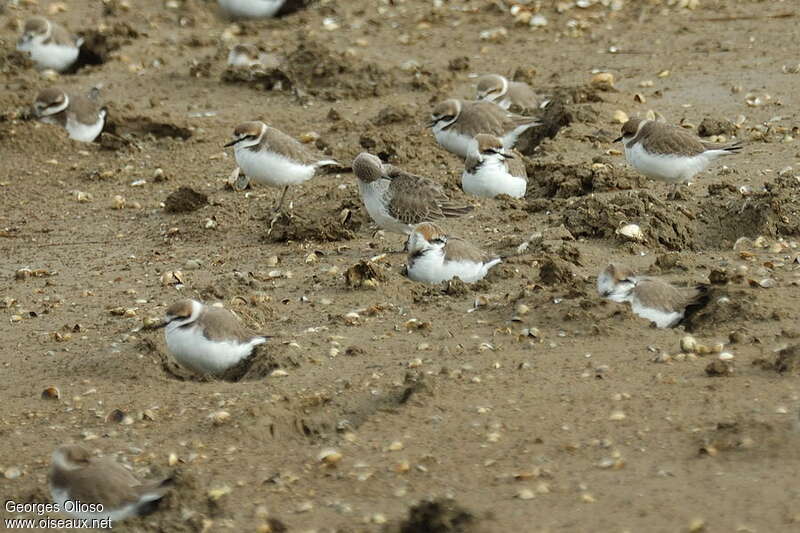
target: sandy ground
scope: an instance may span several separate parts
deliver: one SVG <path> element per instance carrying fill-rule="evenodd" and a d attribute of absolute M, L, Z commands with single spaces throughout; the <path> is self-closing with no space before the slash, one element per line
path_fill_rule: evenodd
<path fill-rule="evenodd" d="M 694 10 L 667 1 L 571 2 L 538 2 L 548 25 L 536 28 L 516 23 L 503 1 L 322 1 L 284 18 L 233 25 L 219 17 L 214 2 L 108 2 L 8 2 L 0 16 L 0 279 L 2 391 L 0 462 L 2 499 L 46 501 L 50 454 L 57 445 L 75 441 L 129 465 L 144 478 L 176 474 L 175 488 L 156 514 L 115 525 L 119 531 L 280 531 L 282 523 L 291 531 L 647 531 L 774 532 L 800 529 L 796 472 L 800 466 L 797 365 L 793 353 L 775 353 L 799 341 L 797 236 L 800 232 L 797 7 L 793 1 L 700 1 Z M 290 192 L 294 210 L 268 233 L 268 212 L 279 191 L 260 187 L 241 193 L 224 188 L 235 163 L 223 146 L 238 122 L 262 119 L 294 136 L 318 133 L 317 146 L 347 165 L 363 148 L 444 184 L 454 198 L 475 204 L 474 214 L 446 223 L 448 230 L 509 258 L 483 282 L 426 287 L 402 277 L 403 255 L 390 253 L 372 262 L 379 280 L 372 289 L 345 283 L 345 272 L 355 264 L 402 247 L 400 236 L 375 232 L 363 210 L 352 173 L 331 173 Z M 528 155 L 531 178 L 524 201 L 470 199 L 458 188 L 463 162 L 439 148 L 423 125 L 434 103 L 451 95 L 471 97 L 474 73 L 516 74 L 557 99 L 571 123 Z M 139 330 L 145 318 L 161 316 L 166 305 L 184 296 L 222 302 L 251 327 L 274 337 L 239 382 L 197 380 L 169 363 L 161 335 Z M 642 116 L 650 110 L 689 127 L 746 141 L 744 152 L 709 169 L 671 201 L 667 186 L 640 179 L 619 154 L 617 111 Z M 622 306 L 599 300 L 594 287 L 596 275 L 611 259 L 683 284 L 714 281 L 711 302 L 686 325 L 703 345 L 725 343 L 734 363 L 720 368 L 715 355 L 679 356 L 684 328 L 657 330 Z M 87 39 L 98 63 L 49 81 L 13 52 L 21 21 L 30 14 L 48 14 Z M 55 85 L 83 93 L 98 84 L 115 132 L 90 145 L 73 142 L 59 129 L 25 119 L 36 90 Z M 224 71 L 228 46 L 241 40 L 286 58 L 279 71 L 250 81 Z M 206 195 L 209 202 L 186 214 L 166 211 L 164 201 L 182 186 Z M 646 241 L 629 243 L 615 232 L 622 223 L 640 224 Z M 613 73 L 615 88 L 600 91 L 589 84 L 595 70 Z M 333 468 L 317 459 L 326 448 L 342 454 Z M 130 418 L 120 425 L 107 416 L 117 408 Z M 40 398 L 47 387 L 58 387 L 60 400 Z M 181 271 L 183 286 L 168 283 L 173 271 Z"/>

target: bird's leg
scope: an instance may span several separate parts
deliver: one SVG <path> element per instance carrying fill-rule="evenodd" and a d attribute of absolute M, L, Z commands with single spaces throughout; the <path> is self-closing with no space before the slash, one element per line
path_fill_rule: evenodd
<path fill-rule="evenodd" d="M 272 217 L 270 221 L 269 228 L 267 234 L 270 235 L 273 229 L 274 225 L 280 217 L 282 213 L 281 208 L 287 192 L 289 187 L 285 186 L 277 203 L 272 212 Z"/>
<path fill-rule="evenodd" d="M 687 194 L 689 183 L 679 182 L 671 184 L 670 191 L 667 196 L 667 200 L 687 200 L 689 199 Z"/>
<path fill-rule="evenodd" d="M 282 192 L 278 202 L 274 209 L 273 208 L 273 213 L 276 214 L 280 212 L 281 208 L 289 187 L 285 186 Z"/>

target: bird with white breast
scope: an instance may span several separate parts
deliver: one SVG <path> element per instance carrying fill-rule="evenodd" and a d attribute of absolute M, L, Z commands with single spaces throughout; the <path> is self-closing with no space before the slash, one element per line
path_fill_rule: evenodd
<path fill-rule="evenodd" d="M 472 283 L 485 277 L 490 269 L 501 262 L 501 258 L 487 254 L 467 241 L 453 236 L 448 236 L 441 227 L 433 223 L 427 222 L 415 226 L 410 235 L 407 242 L 408 256 L 406 265 L 408 277 L 413 280 L 431 284 L 439 283 L 457 277 L 466 283 Z"/>
<path fill-rule="evenodd" d="M 666 182 L 676 185 L 691 181 L 694 176 L 704 170 L 716 159 L 737 153 L 742 147 L 740 142 L 725 144 L 711 143 L 703 141 L 682 128 L 657 121 L 632 118 L 623 124 L 621 136 L 613 142 L 622 141 L 626 158 L 630 165 L 648 178 Z"/>
<path fill-rule="evenodd" d="M 339 167 L 339 162 L 320 154 L 279 130 L 259 121 L 241 123 L 235 128 L 232 141 L 224 145 L 228 147 L 233 146 L 237 163 L 247 177 L 257 182 L 273 187 L 284 187 L 274 211 L 279 212 L 289 187 L 301 184 L 313 178 L 323 167 Z"/>
<path fill-rule="evenodd" d="M 480 77 L 477 81 L 476 92 L 477 99 L 492 102 L 504 109 L 509 109 L 512 105 L 521 109 L 537 109 L 541 107 L 544 102 L 541 96 L 534 91 L 529 85 L 523 82 L 510 81 L 506 77 L 496 74 L 489 74 Z"/>
<path fill-rule="evenodd" d="M 503 194 L 516 198 L 521 198 L 525 196 L 528 181 L 526 167 L 521 155 L 517 151 L 504 148 L 500 139 L 493 135 L 479 134 L 474 139 L 468 152 L 464 170 L 462 174 L 462 187 L 464 192 L 478 196 L 491 198 Z"/>
<path fill-rule="evenodd" d="M 620 303 L 629 302 L 634 314 L 655 323 L 658 328 L 668 328 L 676 326 L 684 317 L 687 307 L 700 304 L 707 293 L 707 287 L 700 285 L 689 287 L 676 287 L 661 279 L 647 276 L 639 276 L 627 266 L 611 263 L 598 276 L 597 289 L 600 296 L 611 301 Z"/>
<path fill-rule="evenodd" d="M 55 88 L 43 89 L 38 95 L 33 105 L 33 113 L 40 122 L 59 126 L 66 129 L 70 138 L 82 142 L 92 142 L 100 135 L 106 123 L 107 111 L 85 96 L 74 94 L 70 95 L 61 89 Z"/>
<path fill-rule="evenodd" d="M 78 58 L 83 39 L 70 34 L 65 28 L 43 17 L 36 16 L 27 19 L 24 25 L 23 32 L 16 45 L 17 51 L 28 52 L 33 62 L 41 69 L 51 69 L 61 73 L 71 68 Z"/>
<path fill-rule="evenodd" d="M 359 192 L 367 212 L 378 227 L 387 231 L 408 235 L 416 223 L 464 215 L 472 210 L 472 206 L 455 204 L 448 196 L 442 187 L 432 179 L 416 175 L 389 164 L 385 164 L 375 155 L 363 152 L 353 160 L 352 169 L 358 180 Z"/>
<path fill-rule="evenodd" d="M 202 376 L 220 376 L 227 370 L 251 355 L 255 347 L 266 342 L 269 337 L 254 333 L 244 326 L 233 313 L 221 307 L 205 305 L 198 301 L 190 299 L 185 299 L 174 303 L 166 311 L 164 319 L 156 328 L 165 328 L 165 338 L 168 350 L 180 365 Z"/>
<path fill-rule="evenodd" d="M 78 519 L 110 520 L 112 528 L 115 522 L 137 516 L 143 516 L 154 512 L 169 489 L 172 479 L 143 483 L 119 463 L 108 457 L 94 457 L 82 445 L 62 445 L 54 451 L 49 476 L 49 486 L 53 503 L 57 504 L 60 510 Z"/>
<path fill-rule="evenodd" d="M 429 124 L 438 144 L 452 153 L 466 159 L 472 138 L 482 133 L 495 135 L 501 139 L 504 147 L 509 149 L 514 147 L 521 134 L 530 128 L 541 124 L 534 118 L 513 114 L 494 103 L 485 101 L 467 101 L 455 99 L 448 99 L 434 107 Z"/>
<path fill-rule="evenodd" d="M 284 5 L 285 0 L 218 0 L 220 8 L 231 18 L 267 18 L 274 17 Z"/>

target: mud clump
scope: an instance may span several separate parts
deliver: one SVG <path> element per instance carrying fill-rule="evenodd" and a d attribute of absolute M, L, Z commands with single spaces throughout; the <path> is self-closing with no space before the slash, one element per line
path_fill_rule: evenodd
<path fill-rule="evenodd" d="M 188 187 L 182 187 L 169 195 L 165 201 L 165 211 L 169 213 L 186 213 L 194 211 L 208 204 L 208 196 L 202 193 L 196 191 Z"/>
<path fill-rule="evenodd" d="M 289 368 L 298 368 L 301 364 L 289 354 L 283 353 L 282 347 L 269 342 L 256 346 L 249 357 L 242 360 L 236 365 L 226 370 L 219 378 L 224 381 L 234 382 L 259 380 L 270 376 L 275 370 Z"/>
<path fill-rule="evenodd" d="M 28 53 L 17 51 L 12 51 L 0 57 L 0 73 L 9 74 L 14 74 L 34 68 L 34 64 Z"/>
<path fill-rule="evenodd" d="M 257 89 L 269 91 L 291 91 L 294 86 L 293 82 L 285 72 L 279 68 L 265 68 L 256 66 L 250 68 L 228 67 L 222 73 L 221 80 L 226 83 L 233 84 L 245 84 Z"/>
<path fill-rule="evenodd" d="M 707 137 L 717 135 L 731 135 L 735 133 L 736 129 L 733 123 L 726 119 L 713 117 L 705 117 L 698 127 L 698 135 L 702 137 Z"/>
<path fill-rule="evenodd" d="M 554 138 L 560 130 L 560 129 L 569 125 L 574 121 L 574 117 L 569 107 L 569 103 L 561 96 L 557 94 L 537 117 L 541 125 L 530 128 L 524 132 L 519 138 L 516 145 L 516 149 L 521 153 L 528 156 L 532 155 L 538 146 L 547 138 Z"/>
<path fill-rule="evenodd" d="M 134 137 L 145 138 L 149 137 L 154 139 L 163 138 L 172 138 L 182 140 L 189 139 L 192 135 L 192 131 L 186 128 L 165 122 L 155 121 L 149 118 L 141 116 L 131 117 L 120 117 L 113 110 L 109 110 L 109 118 L 105 126 L 104 131 L 122 137 Z"/>
<path fill-rule="evenodd" d="M 288 76 L 295 85 L 312 95 L 333 101 L 343 98 L 360 98 L 380 96 L 394 86 L 394 76 L 377 65 L 360 61 L 329 49 L 319 42 L 309 39 L 301 35 L 298 47 L 288 55 L 286 64 Z"/>
<path fill-rule="evenodd" d="M 410 113 L 404 108 L 392 105 L 389 105 L 379 111 L 378 115 L 371 120 L 372 124 L 376 126 L 383 126 L 396 123 L 404 122 L 412 118 Z"/>
<path fill-rule="evenodd" d="M 469 293 L 470 289 L 469 285 L 456 276 L 454 278 L 441 283 L 442 291 L 445 295 L 457 297 L 463 296 Z"/>
<path fill-rule="evenodd" d="M 448 70 L 453 72 L 464 71 L 469 69 L 470 62 L 469 57 L 465 56 L 461 56 L 450 60 L 448 64 Z"/>
<path fill-rule="evenodd" d="M 344 220 L 338 215 L 323 214 L 310 218 L 294 213 L 290 214 L 280 213 L 276 219 L 272 222 L 268 237 L 271 242 L 307 241 L 324 242 L 329 242 L 349 240 L 355 238 L 358 223 L 351 217 Z"/>
<path fill-rule="evenodd" d="M 631 189 L 639 185 L 639 178 L 625 171 L 603 164 L 588 166 L 584 164 L 567 164 L 555 162 L 546 162 L 535 160 L 528 160 L 525 165 L 529 178 L 529 184 L 526 196 L 533 198 L 568 198 L 587 195 L 596 192 L 603 192 Z"/>
<path fill-rule="evenodd" d="M 705 331 L 741 322 L 762 321 L 766 319 L 765 313 L 756 306 L 744 291 L 728 292 L 716 287 L 709 287 L 708 292 L 704 297 L 707 301 L 701 308 L 693 310 L 684 317 L 682 323 L 688 332 Z"/>
<path fill-rule="evenodd" d="M 350 288 L 356 289 L 365 288 L 376 288 L 379 283 L 387 279 L 386 273 L 382 267 L 370 261 L 363 260 L 347 269 L 344 275 L 346 285 Z"/>
<path fill-rule="evenodd" d="M 731 376 L 734 372 L 735 368 L 733 362 L 729 361 L 718 360 L 711 361 L 705 368 L 705 373 L 710 377 L 724 377 Z"/>
<path fill-rule="evenodd" d="M 92 29 L 79 32 L 84 41 L 80 48 L 78 58 L 69 72 L 73 73 L 85 66 L 98 65 L 103 64 L 109 60 L 111 53 L 131 43 L 132 39 L 139 38 L 139 33 L 128 24 L 123 22 L 119 22 L 100 30 Z"/>
<path fill-rule="evenodd" d="M 617 230 L 622 224 L 635 223 L 639 225 L 649 245 L 659 245 L 669 250 L 697 250 L 694 223 L 685 212 L 663 202 L 647 191 L 632 191 L 602 198 L 593 196 L 582 197 L 563 210 L 563 214 L 560 221 L 574 237 L 605 238 L 614 238 Z"/>
<path fill-rule="evenodd" d="M 571 283 L 574 278 L 574 274 L 570 264 L 566 261 L 558 257 L 545 257 L 541 264 L 539 275 L 540 282 L 546 285 L 555 285 Z"/>
<path fill-rule="evenodd" d="M 793 345 L 780 350 L 777 355 L 774 365 L 774 369 L 779 373 L 788 373 L 792 375 L 797 375 L 800 371 L 800 345 Z"/>
<path fill-rule="evenodd" d="M 408 517 L 399 523 L 384 529 L 384 533 L 468 533 L 476 531 L 477 521 L 473 514 L 462 508 L 452 501 L 444 499 L 439 499 L 431 501 L 422 501 L 410 507 Z"/>
<path fill-rule="evenodd" d="M 700 455 L 714 456 L 726 452 L 743 452 L 749 450 L 763 450 L 767 448 L 775 449 L 785 445 L 785 438 L 777 428 L 768 423 L 755 420 L 719 422 L 700 439 L 698 451 Z"/>
<path fill-rule="evenodd" d="M 766 183 L 763 191 L 745 195 L 741 194 L 737 188 L 728 184 L 713 187 L 709 186 L 709 196 L 700 209 L 704 215 L 703 220 L 706 226 L 703 232 L 704 244 L 711 249 L 727 249 L 741 237 L 751 237 L 764 236 L 768 237 L 791 236 L 800 234 L 800 192 L 793 177 L 783 176 Z"/>

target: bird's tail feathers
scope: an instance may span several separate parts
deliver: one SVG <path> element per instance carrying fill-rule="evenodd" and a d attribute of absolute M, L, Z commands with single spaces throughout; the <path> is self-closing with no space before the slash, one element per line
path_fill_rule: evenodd
<path fill-rule="evenodd" d="M 447 217 L 455 217 L 463 215 L 471 212 L 475 207 L 471 205 L 463 206 L 456 206 L 446 205 L 448 206 L 443 206 L 442 210 L 446 218 Z"/>

